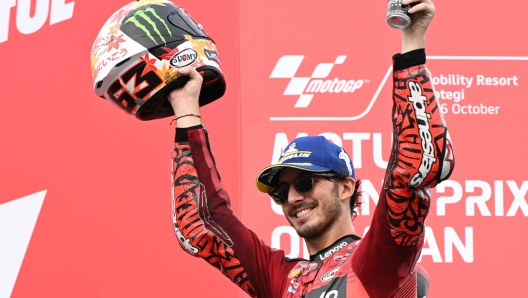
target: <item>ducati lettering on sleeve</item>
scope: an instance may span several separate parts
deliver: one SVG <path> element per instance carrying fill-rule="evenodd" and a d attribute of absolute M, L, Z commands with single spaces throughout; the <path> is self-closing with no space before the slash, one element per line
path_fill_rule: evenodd
<path fill-rule="evenodd" d="M 205 187 L 199 180 L 197 176 L 197 171 L 192 160 L 191 151 L 187 145 L 176 146 L 172 154 L 173 164 L 173 220 L 176 235 L 182 247 L 191 255 L 202 258 L 215 267 L 242 289 L 251 296 L 256 296 L 253 287 L 250 282 L 244 269 L 229 243 L 229 239 L 224 237 L 219 237 L 206 228 L 206 224 L 199 214 L 199 204 L 204 200 L 205 192 Z"/>

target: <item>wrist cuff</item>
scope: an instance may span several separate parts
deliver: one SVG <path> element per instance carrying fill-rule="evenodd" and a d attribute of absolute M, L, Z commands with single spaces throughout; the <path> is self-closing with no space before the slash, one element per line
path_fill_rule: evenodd
<path fill-rule="evenodd" d="M 424 64 L 426 63 L 426 57 L 425 50 L 423 47 L 422 49 L 418 49 L 401 54 L 401 53 L 393 55 L 393 67 L 394 71 L 405 69 L 414 66 Z"/>
<path fill-rule="evenodd" d="M 176 143 L 181 142 L 188 142 L 189 138 L 188 136 L 188 132 L 189 130 L 200 129 L 205 129 L 204 125 L 202 124 L 198 125 L 192 126 L 191 127 L 181 128 L 176 128 L 175 141 Z"/>

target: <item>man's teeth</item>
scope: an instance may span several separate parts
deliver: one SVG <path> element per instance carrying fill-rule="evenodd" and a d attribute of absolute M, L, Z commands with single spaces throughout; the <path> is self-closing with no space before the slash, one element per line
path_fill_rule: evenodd
<path fill-rule="evenodd" d="M 312 208 L 308 208 L 310 209 L 305 209 L 301 211 L 296 213 L 296 217 L 298 218 L 308 213 L 312 210 L 314 209 Z"/>

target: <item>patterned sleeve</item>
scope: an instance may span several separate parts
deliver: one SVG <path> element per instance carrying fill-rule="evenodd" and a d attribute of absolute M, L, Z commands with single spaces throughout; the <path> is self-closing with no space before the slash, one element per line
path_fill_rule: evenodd
<path fill-rule="evenodd" d="M 434 90 L 430 80 L 431 76 L 425 64 L 425 51 L 422 49 L 403 54 L 394 55 L 392 123 L 393 121 L 393 144 L 384 184 L 370 229 L 357 251 L 354 262 L 363 283 L 373 297 L 391 297 L 396 294 L 406 296 L 401 293 L 415 290 L 416 281 L 415 266 L 423 244 L 425 219 L 428 213 L 431 199 L 429 188 L 433 187 L 450 176 L 454 167 L 454 155 L 444 118 L 441 112 L 438 100 L 434 96 Z"/>
<path fill-rule="evenodd" d="M 201 126 L 185 129 L 177 129 L 175 146 L 172 153 L 173 169 L 173 213 L 174 229 L 178 240 L 181 246 L 187 253 L 203 259 L 217 269 L 248 294 L 253 297 L 276 297 L 280 295 L 286 276 L 294 264 L 284 258 L 284 252 L 275 250 L 266 245 L 250 230 L 243 225 L 233 214 L 231 210 L 229 197 L 224 189 L 212 155 L 210 150 L 206 130 Z"/>

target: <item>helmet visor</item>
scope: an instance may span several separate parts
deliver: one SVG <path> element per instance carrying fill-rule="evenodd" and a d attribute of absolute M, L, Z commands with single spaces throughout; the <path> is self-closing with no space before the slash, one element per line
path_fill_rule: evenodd
<path fill-rule="evenodd" d="M 190 15 L 189 16 L 181 6 L 176 11 L 172 12 L 168 17 L 169 22 L 170 22 L 175 26 L 196 37 L 200 37 L 209 38 L 207 34 L 203 29 L 202 25 L 198 24 L 192 19 Z"/>

